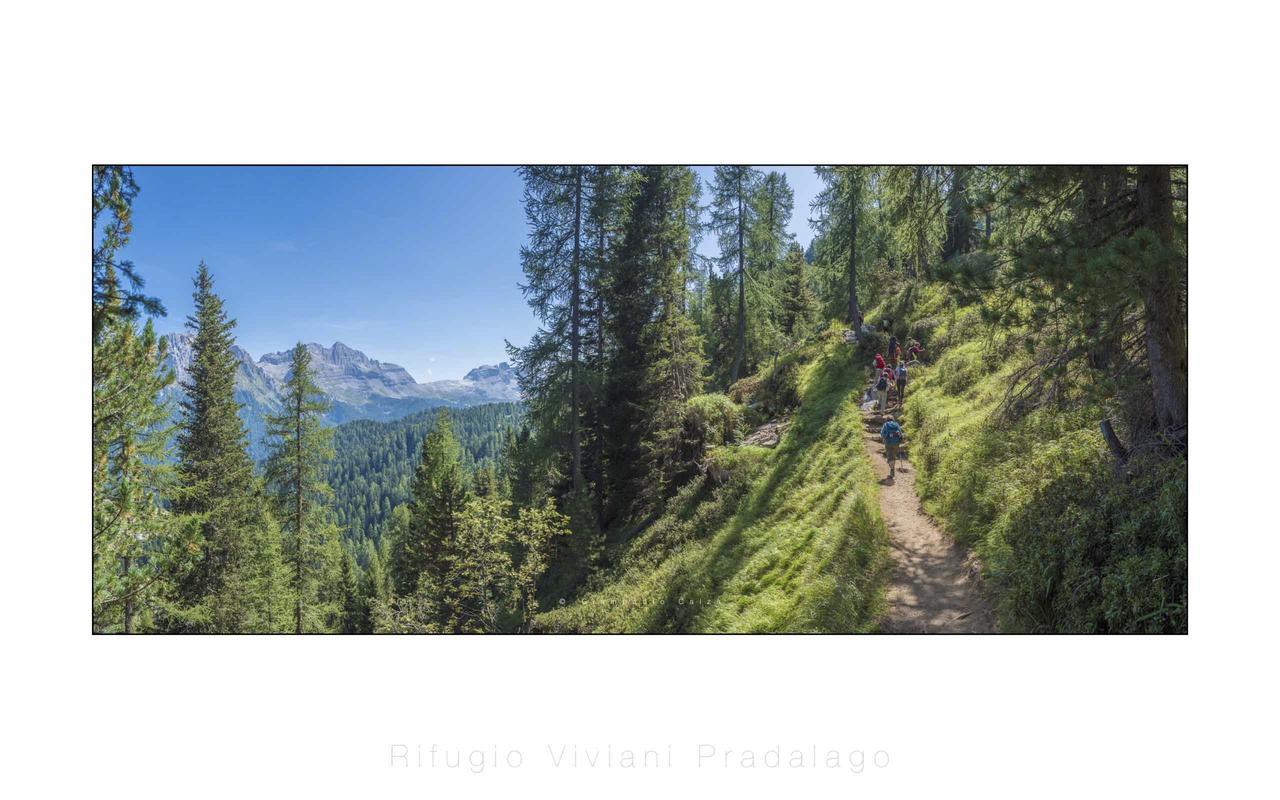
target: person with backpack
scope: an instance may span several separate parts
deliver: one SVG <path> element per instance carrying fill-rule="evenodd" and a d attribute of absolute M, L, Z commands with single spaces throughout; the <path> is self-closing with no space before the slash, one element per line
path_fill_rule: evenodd
<path fill-rule="evenodd" d="M 874 359 L 874 366 L 877 371 L 883 370 L 885 367 L 885 360 L 881 353 L 876 353 Z"/>
<path fill-rule="evenodd" d="M 890 380 L 887 376 L 887 370 L 881 370 L 877 372 L 875 387 L 878 403 L 878 408 L 881 414 L 886 411 L 888 398 L 888 392 L 890 384 Z"/>
<path fill-rule="evenodd" d="M 911 340 L 908 345 L 907 356 L 908 354 L 908 360 L 913 360 L 918 361 L 920 357 L 923 353 L 923 349 L 921 344 L 915 340 Z"/>
<path fill-rule="evenodd" d="M 896 473 L 896 461 L 899 456 L 899 448 L 904 435 L 904 431 L 893 415 L 890 415 L 880 430 L 880 434 L 886 449 L 886 458 L 888 462 L 890 471 L 889 475 L 890 479 L 894 478 Z"/>
<path fill-rule="evenodd" d="M 905 401 L 905 393 L 907 381 L 907 368 L 905 363 L 901 360 L 899 360 L 894 374 L 896 386 L 899 407 L 901 408 Z"/>
<path fill-rule="evenodd" d="M 889 340 L 888 349 L 888 357 L 887 361 L 891 364 L 898 360 L 898 354 L 900 350 L 899 343 L 897 337 L 891 335 Z"/>

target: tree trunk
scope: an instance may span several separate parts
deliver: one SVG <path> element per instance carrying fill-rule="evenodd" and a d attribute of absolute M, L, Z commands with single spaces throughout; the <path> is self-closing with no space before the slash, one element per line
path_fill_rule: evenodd
<path fill-rule="evenodd" d="M 572 488 L 576 492 L 581 488 L 582 476 L 579 411 L 580 407 L 579 369 L 580 351 L 580 251 L 582 182 L 581 167 L 575 165 L 573 169 L 574 177 L 574 236 L 572 261 L 571 314 L 570 335 L 571 345 L 571 457 Z"/>
<path fill-rule="evenodd" d="M 295 618 L 296 635 L 303 632 L 304 545 L 302 505 L 303 501 L 302 436 L 301 438 L 303 393 L 300 388 L 296 392 L 295 427 L 295 449 L 296 453 L 295 474 L 295 531 L 297 551 L 295 555 L 296 587 Z"/>
<path fill-rule="evenodd" d="M 737 229 L 738 251 L 738 311 L 735 355 L 731 370 L 730 379 L 731 383 L 737 381 L 743 366 L 745 355 L 745 287 L 744 214 L 743 189 L 740 177 L 738 184 L 738 222 Z"/>
<path fill-rule="evenodd" d="M 600 279 L 597 275 L 597 286 L 595 303 L 596 325 L 595 352 L 597 375 L 597 389 L 595 401 L 597 426 L 592 440 L 595 499 L 595 511 L 598 520 L 603 515 L 605 496 L 603 454 L 604 437 L 599 412 L 601 403 L 600 387 L 603 380 L 605 339 L 604 326 L 604 302 L 599 289 Z M 606 252 L 604 224 L 602 221 L 597 246 L 597 266 L 598 274 L 604 270 Z"/>
<path fill-rule="evenodd" d="M 132 590 L 128 588 L 128 578 L 132 564 L 132 557 L 128 556 L 122 557 L 123 565 L 123 571 L 126 581 L 126 591 L 123 600 L 123 633 L 128 634 L 133 634 L 133 625 L 134 607 L 132 594 Z"/>
<path fill-rule="evenodd" d="M 1170 168 L 1166 166 L 1143 166 L 1138 168 L 1137 196 L 1140 224 L 1155 234 L 1165 252 L 1155 266 L 1140 276 L 1139 285 L 1143 297 L 1147 354 L 1157 424 L 1162 432 L 1170 434 L 1177 440 L 1185 443 L 1188 420 L 1188 370 L 1186 340 L 1186 323 L 1180 299 L 1181 276 L 1173 246 L 1173 222 Z"/>
<path fill-rule="evenodd" d="M 1115 432 L 1112 423 L 1110 419 L 1105 419 L 1100 422 L 1101 432 L 1109 449 L 1120 466 L 1124 466 L 1127 462 L 1130 454 L 1128 450 L 1124 446 Z"/>

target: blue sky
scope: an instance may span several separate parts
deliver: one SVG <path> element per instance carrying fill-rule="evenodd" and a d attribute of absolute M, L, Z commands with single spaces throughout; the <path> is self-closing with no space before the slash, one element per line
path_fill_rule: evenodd
<path fill-rule="evenodd" d="M 460 377 L 475 366 L 505 360 L 504 339 L 524 345 L 537 325 L 520 292 L 519 250 L 526 233 L 519 176 L 509 167 L 355 167 L 321 168 L 138 167 L 134 175 L 141 189 L 134 206 L 134 233 L 124 256 L 134 261 L 147 283 L 147 291 L 163 300 L 169 315 L 157 323 L 161 332 L 179 331 L 191 309 L 191 279 L 201 258 L 209 265 L 230 315 L 237 318 L 236 341 L 255 357 L 290 347 L 295 341 L 348 344 L 373 358 L 403 365 L 419 381 Z M 809 242 L 808 204 L 820 187 L 811 167 L 784 167 L 797 198 L 791 228 L 803 245 Z M 714 255 L 715 243 L 708 236 L 701 250 Z M 712 168 L 697 168 L 707 182 Z"/>

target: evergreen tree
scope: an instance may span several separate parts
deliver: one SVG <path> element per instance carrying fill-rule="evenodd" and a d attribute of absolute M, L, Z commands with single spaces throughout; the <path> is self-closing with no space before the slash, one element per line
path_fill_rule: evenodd
<path fill-rule="evenodd" d="M 816 301 L 808 282 L 804 251 L 797 245 L 792 245 L 784 261 L 780 292 L 780 327 L 787 339 L 793 342 L 803 337 L 812 325 L 816 309 Z"/>
<path fill-rule="evenodd" d="M 453 433 L 448 414 L 442 409 L 437 415 L 434 428 L 423 440 L 420 461 L 413 477 L 408 516 L 402 529 L 392 542 L 390 570 L 396 593 L 406 595 L 415 591 L 424 581 L 441 595 L 435 599 L 442 602 L 447 595 L 446 576 L 457 533 L 457 518 L 467 499 L 468 493 L 460 460 L 461 449 Z"/>
<path fill-rule="evenodd" d="M 583 483 L 581 433 L 584 368 L 584 327 L 590 302 L 584 238 L 589 199 L 588 168 L 579 166 L 521 167 L 520 172 L 524 182 L 524 206 L 529 229 L 528 241 L 520 250 L 525 282 L 521 288 L 542 325 L 526 348 L 509 347 L 529 409 L 529 415 L 537 430 L 549 439 L 547 445 L 556 452 L 568 454 L 566 467 L 572 491 L 581 489 Z"/>
<path fill-rule="evenodd" d="M 264 554 L 255 549 L 254 527 L 264 524 L 244 429 L 233 394 L 237 359 L 232 351 L 234 320 L 228 319 L 207 267 L 202 261 L 195 278 L 194 311 L 186 326 L 193 332 L 192 359 L 181 405 L 182 417 L 177 442 L 179 490 L 175 494 L 174 507 L 178 512 L 200 516 L 199 556 L 193 566 L 175 577 L 174 595 L 167 607 L 168 625 L 175 630 L 238 632 L 254 629 L 261 622 L 256 609 L 262 608 L 252 591 L 251 580 L 255 564 Z"/>
<path fill-rule="evenodd" d="M 604 511 L 606 484 L 604 477 L 604 426 L 605 380 L 608 329 L 605 320 L 606 309 L 604 296 L 614 266 L 635 178 L 634 171 L 614 166 L 595 166 L 590 169 L 590 190 L 585 223 L 589 301 L 583 336 L 587 343 L 585 360 L 583 433 L 584 437 L 584 473 L 592 488 L 591 525 L 596 526 Z M 532 495 L 522 499 L 513 497 L 518 509 L 534 505 Z M 575 521 L 575 531 L 581 529 Z"/>
<path fill-rule="evenodd" d="M 619 252 L 619 260 L 606 296 L 611 347 L 606 383 L 606 472 L 612 518 L 634 518 L 650 510 L 656 493 L 662 492 L 668 450 L 679 433 L 671 434 L 678 409 L 685 399 L 700 390 L 702 364 L 697 333 L 684 311 L 682 269 L 690 243 L 687 208 L 693 193 L 693 174 L 686 167 L 644 167 Z"/>
<path fill-rule="evenodd" d="M 942 167 L 922 165 L 887 167 L 880 171 L 878 185 L 880 200 L 893 251 L 900 256 L 904 274 L 911 280 L 930 276 L 930 266 L 940 254 L 946 233 L 945 193 L 942 188 L 946 180 L 946 172 Z"/>
<path fill-rule="evenodd" d="M 120 318 L 135 319 L 142 314 L 163 316 L 166 312 L 158 299 L 143 294 L 144 280 L 130 261 L 118 259 L 119 252 L 127 245 L 132 229 L 132 204 L 139 190 L 129 167 L 102 165 L 93 167 L 92 216 L 94 243 L 92 262 L 92 330 L 95 343 L 109 321 Z"/>
<path fill-rule="evenodd" d="M 506 439 L 500 454 L 497 468 L 500 484 L 517 509 L 540 504 L 546 492 L 539 455 L 534 448 L 531 432 L 527 426 L 522 426 L 518 434 L 514 428 L 507 429 Z"/>
<path fill-rule="evenodd" d="M 863 242 L 859 235 L 859 228 L 865 210 L 867 182 L 867 168 L 854 166 L 816 167 L 815 170 L 826 185 L 812 203 L 812 208 L 819 215 L 813 222 L 820 236 L 826 240 L 826 246 L 833 261 L 836 253 L 842 253 L 845 265 L 843 317 L 857 336 L 861 334 L 863 318 L 859 296 L 859 251 Z"/>
<path fill-rule="evenodd" d="M 748 243 L 747 238 L 756 218 L 752 201 L 761 177 L 759 171 L 747 166 L 716 166 L 712 186 L 710 229 L 716 232 L 720 251 L 719 261 L 722 274 L 732 273 L 735 278 L 737 294 L 736 323 L 734 337 L 734 355 L 729 374 L 729 382 L 734 382 L 745 373 L 747 319 L 746 292 Z"/>
<path fill-rule="evenodd" d="M 780 323 L 781 276 L 779 267 L 793 238 L 787 230 L 794 208 L 794 194 L 782 172 L 770 171 L 760 180 L 752 199 L 754 221 L 748 235 L 747 313 L 748 327 L 744 373 L 752 373 L 765 360 L 778 354 L 784 345 Z"/>
<path fill-rule="evenodd" d="M 318 597 L 319 578 L 325 572 L 328 553 L 327 541 L 333 529 L 327 518 L 327 502 L 333 494 L 324 479 L 328 461 L 333 457 L 332 430 L 323 425 L 322 418 L 330 406 L 313 377 L 310 351 L 299 341 L 292 352 L 291 366 L 284 385 L 284 406 L 280 414 L 267 416 L 267 430 L 269 453 L 265 468 L 265 479 L 273 500 L 274 510 L 284 535 L 284 557 L 288 565 L 289 585 L 293 608 L 293 631 L 298 634 L 319 628 Z"/>
<path fill-rule="evenodd" d="M 1074 364 L 1088 369 L 1074 384 L 1079 390 L 1114 400 L 1131 441 L 1126 448 L 1113 431 L 1104 433 L 1118 457 L 1138 443 L 1179 451 L 1187 444 L 1187 310 L 1186 205 L 1174 197 L 1174 171 L 1169 167 L 1113 167 L 1037 167 L 1001 168 L 998 183 L 1006 187 L 990 203 L 1003 220 L 994 236 L 969 257 L 952 260 L 946 275 L 969 301 L 983 302 L 988 320 L 1005 329 L 1019 332 L 1020 343 L 1033 357 L 1033 366 L 1017 376 L 1007 411 L 1019 411 L 1062 397 Z"/>
<path fill-rule="evenodd" d="M 970 175 L 974 168 L 963 166 L 952 167 L 946 202 L 945 227 L 945 237 L 942 247 L 942 259 L 946 260 L 970 252 L 974 247 L 976 235 L 974 227 L 972 207 L 968 188 Z"/>
<path fill-rule="evenodd" d="M 97 332 L 92 357 L 93 387 L 93 630 L 129 633 L 139 630 L 137 621 L 159 591 L 166 576 L 166 560 L 183 558 L 182 539 L 191 532 L 186 520 L 170 513 L 164 506 L 163 495 L 170 485 L 171 472 L 165 462 L 171 432 L 168 410 L 158 397 L 173 380 L 172 371 L 160 368 L 165 356 L 163 340 L 158 340 L 149 320 L 140 333 L 127 315 L 119 311 L 112 267 L 106 266 L 101 329 Z"/>

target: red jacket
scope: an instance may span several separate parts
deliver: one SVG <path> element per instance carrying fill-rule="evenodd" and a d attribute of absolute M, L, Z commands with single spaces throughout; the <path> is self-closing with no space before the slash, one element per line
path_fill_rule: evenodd
<path fill-rule="evenodd" d="M 883 369 L 885 366 L 885 360 L 881 354 L 876 354 L 874 361 L 875 366 L 877 370 Z"/>

